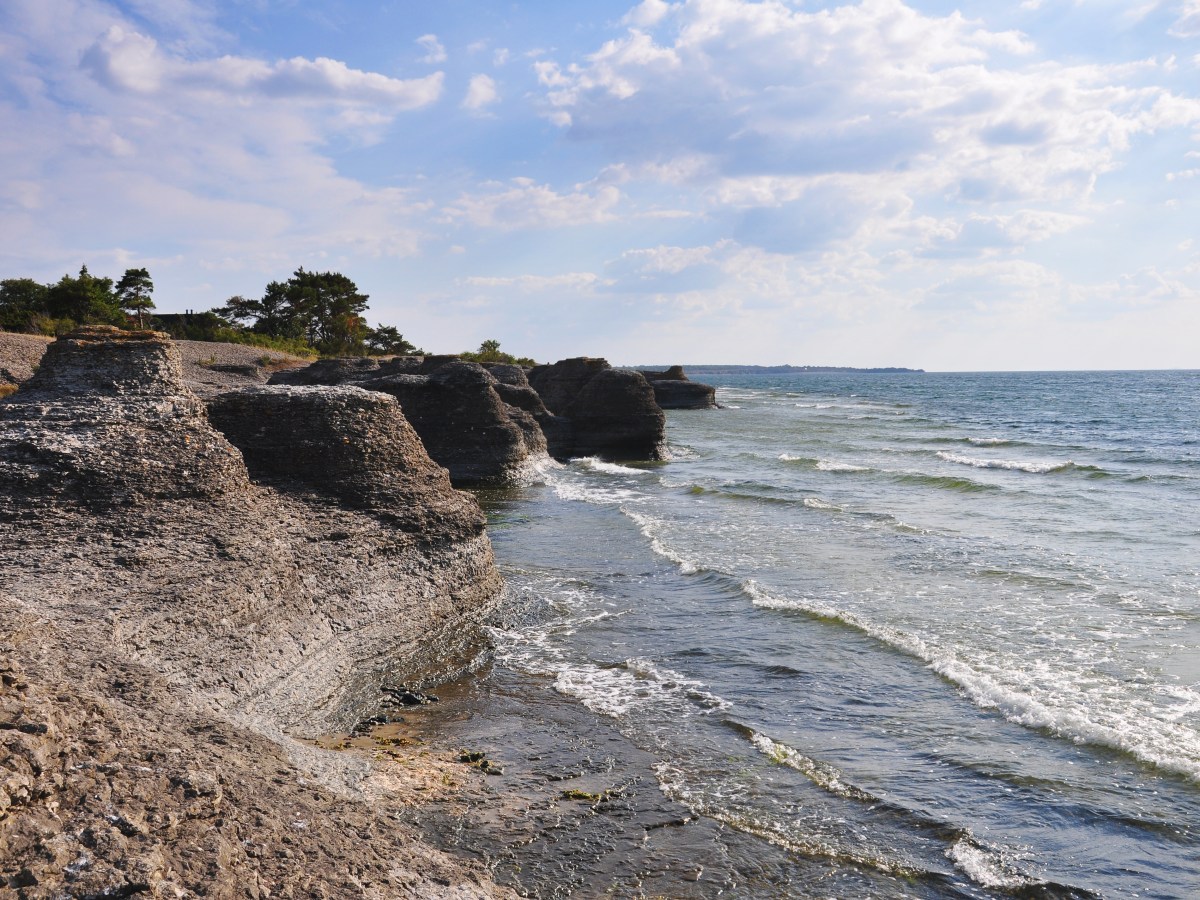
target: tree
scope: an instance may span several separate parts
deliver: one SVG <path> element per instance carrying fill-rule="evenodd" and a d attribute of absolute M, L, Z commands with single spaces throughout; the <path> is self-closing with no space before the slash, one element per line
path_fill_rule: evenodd
<path fill-rule="evenodd" d="M 11 331 L 26 331 L 35 330 L 36 321 L 47 314 L 47 286 L 29 278 L 17 278 L 0 281 L 0 328 Z"/>
<path fill-rule="evenodd" d="M 155 306 L 150 296 L 153 292 L 154 285 L 146 268 L 131 269 L 126 270 L 115 289 L 115 297 L 120 308 L 131 315 L 136 315 L 139 329 L 143 327 L 145 313 Z"/>
<path fill-rule="evenodd" d="M 77 277 L 65 275 L 55 284 L 48 287 L 46 298 L 46 307 L 50 316 L 59 319 L 69 319 L 80 324 L 124 324 L 125 318 L 113 293 L 113 281 L 109 278 L 96 278 L 88 272 L 87 267 L 83 264 Z"/>
<path fill-rule="evenodd" d="M 472 362 L 485 363 L 505 363 L 529 366 L 536 365 L 536 361 L 528 357 L 516 357 L 500 350 L 500 342 L 493 339 L 483 341 L 477 351 L 467 351 L 459 355 L 464 359 Z"/>
<path fill-rule="evenodd" d="M 381 325 L 368 330 L 365 339 L 365 344 L 372 355 L 422 355 L 423 351 L 404 338 L 395 326 Z"/>
<path fill-rule="evenodd" d="M 315 273 L 299 268 L 287 282 L 269 282 L 261 300 L 249 300 L 243 297 L 231 297 L 217 313 L 239 323 L 246 323 L 254 332 L 279 338 L 302 339 L 325 355 L 362 355 L 369 330 L 361 313 L 366 309 L 368 296 L 360 293 L 353 281 L 341 274 L 333 272 Z"/>

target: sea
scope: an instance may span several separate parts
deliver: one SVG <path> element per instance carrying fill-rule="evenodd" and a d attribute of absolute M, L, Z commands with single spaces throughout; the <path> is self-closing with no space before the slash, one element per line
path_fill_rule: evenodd
<path fill-rule="evenodd" d="M 804 870 L 760 896 L 1200 898 L 1200 371 L 1128 372 L 818 374 L 692 376 L 717 386 L 720 409 L 667 412 L 669 459 L 652 464 L 584 459 L 543 466 L 527 485 L 481 494 L 509 594 L 508 610 L 492 630 L 496 669 L 537 678 L 616 729 L 651 760 L 657 790 L 689 812 Z M 740 896 L 728 881 L 711 895 Z"/>

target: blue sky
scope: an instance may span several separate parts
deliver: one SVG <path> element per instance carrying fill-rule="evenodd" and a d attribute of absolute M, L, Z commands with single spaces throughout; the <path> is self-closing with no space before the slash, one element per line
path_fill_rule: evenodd
<path fill-rule="evenodd" d="M 938 369 L 1200 368 L 1200 0 L 1031 0 L 1009 3 L 872 0 L 839 3 L 730 0 L 502 3 L 395 0 L 5 0 L 0 15 L 0 276 L 52 280 L 86 262 L 96 274 L 149 266 L 161 311 L 212 308 L 234 294 L 254 296 L 298 267 L 345 272 L 371 297 L 370 321 L 389 323 L 429 351 L 467 350 L 487 338 L 541 359 L 600 354 L 617 363 L 720 362 L 915 366 Z"/>

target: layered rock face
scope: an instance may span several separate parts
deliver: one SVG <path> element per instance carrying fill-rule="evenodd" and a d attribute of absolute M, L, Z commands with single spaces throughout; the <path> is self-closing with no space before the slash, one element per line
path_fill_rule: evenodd
<path fill-rule="evenodd" d="M 379 701 L 380 689 L 454 671 L 478 651 L 480 624 L 498 600 L 501 587 L 477 504 L 451 488 L 389 398 L 352 389 L 252 388 L 214 404 L 249 461 L 207 419 L 203 405 L 183 385 L 176 351 L 164 335 L 84 328 L 51 346 L 34 378 L 0 406 L 0 641 L 6 666 L 0 699 L 11 728 L 0 735 L 0 876 L 43 896 L 178 896 L 204 892 L 230 874 L 280 869 L 259 864 L 252 837 L 271 833 L 299 853 L 344 868 L 302 873 L 314 887 L 345 878 L 348 867 L 370 872 L 385 896 L 438 896 L 442 890 L 415 873 L 337 837 L 341 814 L 373 834 L 374 814 L 344 797 L 366 773 L 363 763 L 313 749 L 283 734 L 313 735 L 348 726 Z M 330 817 L 288 825 L 305 805 Z M 363 896 L 361 885 L 332 895 Z M 308 780 L 306 796 L 288 786 Z"/>
<path fill-rule="evenodd" d="M 0 408 L 0 515 L 13 514 L 18 506 L 36 509 L 56 502 L 102 509 L 151 500 L 217 497 L 249 487 L 241 456 L 206 423 L 203 404 L 183 384 L 179 355 L 175 348 L 153 332 L 124 332 L 106 326 L 80 330 L 51 344 L 32 378 Z"/>
<path fill-rule="evenodd" d="M 277 387 L 249 388 L 216 396 L 208 405 L 209 419 L 242 453 L 255 480 L 290 488 L 309 488 L 386 519 L 396 527 L 419 535 L 426 541 L 467 539 L 479 535 L 483 526 L 482 512 L 469 496 L 452 489 L 446 471 L 429 458 L 419 438 L 393 397 L 355 387 Z"/>
<path fill-rule="evenodd" d="M 455 483 L 474 483 L 501 480 L 517 476 L 530 458 L 546 454 L 546 444 L 536 423 L 528 413 L 506 404 L 497 392 L 497 383 L 481 365 L 456 361 L 442 365 L 429 375 L 402 375 L 385 377 L 362 383 L 365 388 L 390 394 L 398 399 L 407 419 L 412 423 L 432 458 L 447 468 Z"/>
<path fill-rule="evenodd" d="M 604 359 L 580 357 L 533 368 L 528 375 L 529 382 L 552 414 L 566 420 L 567 425 L 553 437 L 547 433 L 551 454 L 559 458 L 595 455 L 618 459 L 660 459 L 665 448 L 665 416 L 655 401 L 653 388 L 640 373 L 612 369 Z"/>
<path fill-rule="evenodd" d="M 714 387 L 690 381 L 681 366 L 675 365 L 664 371 L 642 370 L 641 374 L 648 380 L 654 390 L 656 401 L 662 409 L 704 409 L 717 408 Z"/>
<path fill-rule="evenodd" d="M 388 360 L 350 359 L 322 360 L 304 369 L 284 373 L 272 378 L 272 384 L 351 385 L 391 395 L 399 400 L 406 419 L 413 425 L 432 460 L 448 469 L 453 482 L 460 484 L 475 484 L 506 480 L 518 476 L 530 461 L 546 454 L 546 441 L 534 414 L 525 407 L 532 403 L 545 411 L 526 382 L 523 390 L 509 391 L 479 364 L 461 361 L 455 356 L 431 356 L 423 357 L 399 357 Z"/>

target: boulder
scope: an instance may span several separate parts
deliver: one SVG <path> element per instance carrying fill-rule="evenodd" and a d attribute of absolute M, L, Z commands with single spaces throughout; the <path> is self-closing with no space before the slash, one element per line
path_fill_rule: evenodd
<path fill-rule="evenodd" d="M 704 409 L 717 408 L 714 387 L 690 381 L 681 366 L 675 365 L 664 371 L 648 370 L 641 370 L 641 374 L 650 382 L 655 394 L 656 401 L 662 409 Z"/>
<path fill-rule="evenodd" d="M 394 819 L 404 789 L 384 760 L 316 748 L 313 738 L 348 730 L 381 707 L 387 685 L 421 686 L 465 670 L 485 646 L 484 626 L 503 594 L 477 502 L 452 488 L 444 471 L 430 460 L 392 398 L 352 388 L 257 387 L 213 401 L 219 420 L 246 457 L 218 430 L 184 382 L 177 349 L 163 334 L 88 327 L 51 344 L 36 374 L 0 407 L 0 794 L 0 883 L 31 897 L 364 896 L 440 897 L 510 896 L 479 871 L 444 858 Z"/>
<path fill-rule="evenodd" d="M 613 369 L 604 359 L 576 358 L 533 368 L 528 375 L 530 383 L 556 421 L 542 422 L 551 454 L 558 458 L 595 455 L 615 459 L 662 459 L 665 444 L 665 416 L 654 400 L 654 390 L 640 373 Z"/>

